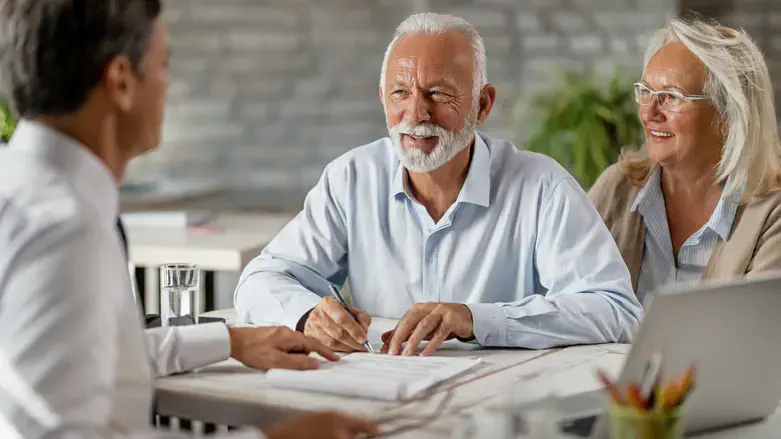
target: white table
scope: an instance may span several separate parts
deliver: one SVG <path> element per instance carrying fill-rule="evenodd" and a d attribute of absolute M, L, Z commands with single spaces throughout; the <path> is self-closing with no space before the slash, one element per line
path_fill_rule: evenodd
<path fill-rule="evenodd" d="M 159 266 L 169 263 L 186 263 L 197 264 L 204 273 L 202 288 L 204 297 L 201 301 L 206 310 L 212 310 L 214 285 L 213 272 L 240 272 L 246 264 L 260 252 L 294 216 L 290 214 L 221 214 L 206 227 L 196 228 L 170 227 L 127 227 L 129 242 L 129 256 L 133 266 L 145 268 L 137 273 L 139 290 L 145 302 L 147 312 L 156 312 L 159 308 L 159 282 L 157 271 Z"/>
<path fill-rule="evenodd" d="M 194 263 L 209 271 L 239 271 L 267 245 L 276 235 L 294 216 L 287 214 L 222 214 L 205 228 L 149 227 L 128 227 L 130 260 L 138 266 L 158 266 L 166 263 L 177 262 Z"/>
<path fill-rule="evenodd" d="M 426 438 L 449 438 L 458 422 L 467 414 L 505 404 L 511 400 L 516 403 L 525 399 L 532 400 L 552 391 L 561 396 L 600 388 L 594 374 L 597 367 L 618 375 L 629 345 L 592 345 L 542 351 L 504 349 L 442 350 L 438 355 L 481 357 L 483 365 L 472 372 L 442 387 L 430 397 L 402 403 L 396 403 L 272 388 L 264 381 L 264 373 L 251 370 L 232 360 L 206 367 L 194 373 L 163 378 L 156 381 L 158 412 L 165 415 L 229 425 L 254 425 L 262 428 L 287 417 L 312 411 L 337 409 L 378 419 L 397 419 L 384 428 L 397 428 L 428 420 L 423 428 L 416 428 L 393 437 Z M 699 437 L 711 439 L 781 437 L 781 412 L 762 423 L 728 430 Z M 235 315 L 231 310 L 208 314 L 227 318 L 231 324 Z"/>

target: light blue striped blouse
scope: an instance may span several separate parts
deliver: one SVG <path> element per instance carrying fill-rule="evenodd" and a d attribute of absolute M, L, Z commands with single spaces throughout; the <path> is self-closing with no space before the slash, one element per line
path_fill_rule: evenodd
<path fill-rule="evenodd" d="M 740 194 L 736 194 L 730 197 L 722 197 L 708 221 L 685 241 L 679 252 L 677 263 L 674 257 L 663 195 L 661 188 L 661 172 L 658 166 L 646 184 L 639 192 L 631 208 L 632 213 L 636 211 L 642 215 L 646 231 L 641 269 L 638 279 L 636 294 L 638 299 L 643 303 L 646 295 L 662 287 L 677 284 L 694 284 L 700 280 L 704 269 L 718 240 L 726 240 L 729 235 L 739 202 Z"/>

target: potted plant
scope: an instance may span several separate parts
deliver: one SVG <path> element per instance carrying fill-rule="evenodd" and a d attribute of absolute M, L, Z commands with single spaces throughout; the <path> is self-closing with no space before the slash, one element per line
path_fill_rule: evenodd
<path fill-rule="evenodd" d="M 4 98 L 0 97 L 0 142 L 7 143 L 13 133 L 16 126 L 16 122 L 14 118 L 9 104 Z"/>
<path fill-rule="evenodd" d="M 606 168 L 617 160 L 622 148 L 638 146 L 642 141 L 643 131 L 638 118 L 634 101 L 632 84 L 617 71 L 607 80 L 600 80 L 599 76 L 591 72 L 584 73 L 568 72 L 564 74 L 560 86 L 550 91 L 543 92 L 533 97 L 529 107 L 533 116 L 531 136 L 525 143 L 527 149 L 548 155 L 568 169 L 584 188 L 589 188 Z"/>

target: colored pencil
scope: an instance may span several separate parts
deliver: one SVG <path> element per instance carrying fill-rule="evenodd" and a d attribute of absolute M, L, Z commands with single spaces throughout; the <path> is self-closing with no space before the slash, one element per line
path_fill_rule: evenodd
<path fill-rule="evenodd" d="M 600 380 L 603 384 L 608 392 L 613 403 L 619 405 L 625 405 L 626 402 L 620 391 L 616 385 L 607 375 L 603 370 L 597 370 L 597 375 Z"/>

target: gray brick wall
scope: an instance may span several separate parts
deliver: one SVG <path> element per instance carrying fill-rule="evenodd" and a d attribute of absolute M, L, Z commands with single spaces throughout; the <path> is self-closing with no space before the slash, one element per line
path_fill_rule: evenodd
<path fill-rule="evenodd" d="M 498 102 L 484 130 L 496 136 L 519 139 L 514 112 L 517 102 L 550 85 L 560 70 L 593 66 L 607 70 L 616 65 L 630 66 L 632 73 L 639 73 L 641 55 L 650 32 L 663 24 L 668 15 L 678 10 L 677 0 L 223 0 L 167 0 L 166 19 L 174 52 L 171 68 L 171 83 L 163 143 L 159 150 L 133 163 L 128 176 L 129 181 L 216 179 L 234 188 L 242 197 L 222 198 L 223 208 L 243 202 L 259 208 L 284 204 L 286 208 L 297 209 L 307 191 L 317 180 L 325 164 L 347 150 L 387 134 L 377 88 L 383 52 L 400 20 L 419 9 L 457 14 L 472 22 L 481 31 L 487 46 L 489 80 L 499 88 Z M 767 37 L 767 43 L 781 52 L 781 34 Z M 771 20 L 781 21 L 779 14 L 761 18 L 769 24 Z"/>
<path fill-rule="evenodd" d="M 681 11 L 692 11 L 715 18 L 726 25 L 743 28 L 752 36 L 763 52 L 774 84 L 776 100 L 777 112 L 781 114 L 777 108 L 781 103 L 781 0 L 681 0 Z"/>

